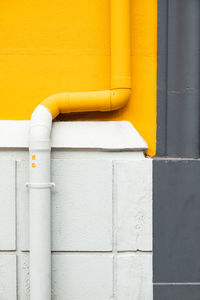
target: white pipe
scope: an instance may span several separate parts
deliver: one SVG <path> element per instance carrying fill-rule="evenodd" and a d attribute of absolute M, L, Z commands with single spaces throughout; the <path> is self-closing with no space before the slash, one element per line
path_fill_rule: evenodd
<path fill-rule="evenodd" d="M 50 137 L 52 121 L 52 116 L 55 117 L 60 113 L 78 112 L 87 111 L 106 111 L 115 110 L 121 108 L 126 104 L 130 97 L 131 88 L 130 71 L 130 0 L 111 0 L 111 90 L 96 92 L 72 93 L 63 93 L 51 96 L 46 99 L 36 108 L 31 117 L 30 140 L 30 183 L 27 184 L 30 190 L 30 300 L 51 300 L 51 224 L 50 220 L 51 204 L 50 189 L 52 185 L 50 182 Z"/>
<path fill-rule="evenodd" d="M 52 121 L 52 116 L 49 110 L 40 104 L 32 114 L 30 129 L 30 141 L 29 152 L 30 150 L 29 167 L 30 172 L 29 177 L 31 182 L 27 184 L 30 190 L 30 267 L 30 300 L 51 300 L 51 193 L 50 189 L 52 185 L 50 182 L 50 153 L 51 149 L 50 144 L 50 137 Z"/>

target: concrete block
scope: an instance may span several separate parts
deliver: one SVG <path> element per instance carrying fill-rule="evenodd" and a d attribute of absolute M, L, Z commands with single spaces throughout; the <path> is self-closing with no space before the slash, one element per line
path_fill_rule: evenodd
<path fill-rule="evenodd" d="M 25 250 L 27 250 L 29 246 L 29 196 L 29 192 L 28 187 L 27 189 L 25 185 L 28 181 L 29 183 L 29 178 L 28 161 L 17 161 L 17 190 L 16 188 L 17 196 L 17 210 L 18 216 L 17 220 L 18 226 L 18 249 Z"/>
<path fill-rule="evenodd" d="M 108 300 L 112 299 L 113 287 L 113 276 L 112 272 L 113 268 L 113 260 L 112 255 L 103 255 L 73 254 L 65 255 L 53 255 L 52 264 L 52 300 L 70 300 L 74 299 L 79 300 Z M 20 270 L 21 283 L 19 300 L 29 300 L 29 282 L 28 259 L 28 255 L 24 255 L 21 259 Z"/>
<path fill-rule="evenodd" d="M 53 164 L 53 180 L 56 186 L 53 192 L 52 207 L 53 229 L 53 250 L 88 251 L 108 251 L 112 249 L 112 164 L 110 161 L 96 160 L 64 160 L 55 160 Z"/>
<path fill-rule="evenodd" d="M 112 162 L 107 160 L 52 160 L 52 180 L 57 185 L 52 191 L 52 249 L 58 251 L 108 251 L 112 250 Z M 27 162 L 20 162 L 20 167 L 19 192 L 20 217 L 22 237 L 21 247 L 25 250 L 28 249 L 28 192 L 24 185 L 28 180 Z"/>
<path fill-rule="evenodd" d="M 30 283 L 29 264 L 29 254 L 27 253 L 20 253 L 22 254 L 18 256 L 18 265 L 17 263 L 18 271 L 18 300 L 30 300 Z"/>
<path fill-rule="evenodd" d="M 113 279 L 112 274 L 112 256 L 94 255 L 86 256 L 82 255 L 78 255 L 64 256 L 58 255 L 53 257 L 53 263 L 54 264 L 53 271 L 53 287 L 54 294 L 52 298 L 62 300 L 69 300 L 73 299 L 80 300 L 103 300 L 110 300 L 112 296 Z"/>
<path fill-rule="evenodd" d="M 153 300 L 152 273 L 152 254 L 122 254 L 118 256 L 117 263 L 117 300 Z"/>
<path fill-rule="evenodd" d="M 1 160 L 0 163 L 0 219 L 0 250 L 15 250 L 16 246 L 15 237 L 15 181 L 15 160 Z"/>
<path fill-rule="evenodd" d="M 2 255 L 4 254 L 0 255 L 0 299 L 3 300 L 16 300 L 16 256 L 14 255 Z"/>
<path fill-rule="evenodd" d="M 144 160 L 126 161 L 115 161 L 114 166 L 114 198 L 116 203 L 117 213 L 117 247 L 119 251 L 129 250 L 131 251 L 135 250 L 148 251 L 152 251 L 152 160 L 148 159 L 142 159 Z"/>

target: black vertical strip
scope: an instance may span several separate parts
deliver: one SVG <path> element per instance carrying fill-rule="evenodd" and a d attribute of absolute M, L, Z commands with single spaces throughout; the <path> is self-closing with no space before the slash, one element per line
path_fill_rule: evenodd
<path fill-rule="evenodd" d="M 200 187 L 199 181 L 200 175 L 200 160 L 174 159 L 155 159 L 153 162 L 153 218 L 154 236 L 153 240 L 154 270 L 154 283 L 200 283 L 200 261 L 199 257 L 200 249 Z"/>
<path fill-rule="evenodd" d="M 166 127 L 167 119 L 167 90 L 168 56 L 168 0 L 158 0 L 158 55 L 157 90 L 157 156 L 166 156 L 166 133 L 167 125 Z"/>
<path fill-rule="evenodd" d="M 199 99 L 200 95 L 199 91 L 200 77 L 199 73 L 200 69 L 200 0 L 158 0 L 158 80 L 157 113 L 157 156 L 180 157 L 196 158 L 199 157 Z"/>
<path fill-rule="evenodd" d="M 199 24 L 200 12 L 200 0 L 169 0 L 169 5 L 168 20 L 169 24 L 168 51 L 168 101 L 167 114 L 168 118 L 167 123 L 167 155 L 173 157 L 199 157 L 199 65 L 200 61 L 199 54 L 200 28 Z"/>

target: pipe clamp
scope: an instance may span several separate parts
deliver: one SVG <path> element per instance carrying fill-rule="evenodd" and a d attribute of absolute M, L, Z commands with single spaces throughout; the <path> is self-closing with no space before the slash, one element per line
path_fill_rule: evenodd
<path fill-rule="evenodd" d="M 26 183 L 26 187 L 30 189 L 46 189 L 50 188 L 50 189 L 55 187 L 55 183 L 51 182 L 53 183 Z"/>

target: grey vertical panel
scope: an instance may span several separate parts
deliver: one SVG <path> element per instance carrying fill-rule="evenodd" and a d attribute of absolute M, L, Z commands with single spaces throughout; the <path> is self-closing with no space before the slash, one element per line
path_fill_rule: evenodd
<path fill-rule="evenodd" d="M 183 285 L 179 286 L 175 285 L 167 285 L 162 286 L 156 285 L 154 287 L 154 300 L 199 300 L 200 298 L 200 286 L 190 285 Z"/>
<path fill-rule="evenodd" d="M 153 199 L 154 213 L 153 217 L 154 223 L 154 245 L 153 249 L 154 257 L 154 282 L 159 283 L 173 282 L 177 283 L 200 282 L 200 196 L 200 186 L 199 182 L 200 174 L 200 160 L 153 160 Z"/>
<path fill-rule="evenodd" d="M 195 157 L 199 157 L 199 62 L 199 52 L 200 30 L 199 24 L 200 4 L 200 0 L 176 0 L 178 1 L 169 0 L 169 24 L 168 51 L 168 109 L 167 114 L 168 118 L 167 131 L 167 152 L 169 156 Z"/>
<path fill-rule="evenodd" d="M 158 129 L 157 137 L 158 143 L 157 156 L 184 157 L 199 157 L 199 86 L 200 82 L 199 69 L 200 60 L 199 56 L 200 44 L 200 0 L 168 0 L 168 4 L 164 1 L 160 0 L 158 8 L 158 63 Z"/>
<path fill-rule="evenodd" d="M 167 113 L 166 115 L 167 107 L 167 83 L 168 61 L 168 4 L 168 0 L 158 0 L 158 56 L 157 85 L 157 108 L 158 112 L 157 117 L 157 155 L 161 156 L 165 156 L 166 152 L 166 131 Z"/>

